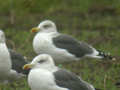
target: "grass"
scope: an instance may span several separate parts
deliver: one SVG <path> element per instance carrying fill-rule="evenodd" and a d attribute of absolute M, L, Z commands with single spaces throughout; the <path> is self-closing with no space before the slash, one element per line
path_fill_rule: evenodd
<path fill-rule="evenodd" d="M 119 90 L 115 85 L 115 83 L 119 77 L 120 72 L 119 69 L 120 64 L 119 59 L 119 50 L 120 46 L 118 40 L 119 42 L 120 35 L 119 37 L 120 31 L 118 30 L 113 30 L 107 31 L 109 30 L 104 30 L 104 33 L 101 29 L 101 31 L 97 30 L 83 30 L 78 33 L 74 33 L 74 31 L 70 32 L 67 30 L 63 30 L 62 33 L 70 34 L 72 35 L 79 40 L 85 41 L 91 44 L 95 47 L 104 51 L 109 52 L 113 55 L 114 55 L 118 57 L 118 60 L 116 61 L 103 60 L 91 59 L 85 59 L 78 62 L 67 64 L 62 65 L 67 69 L 74 72 L 78 75 L 79 75 L 86 81 L 87 81 L 92 84 L 97 88 L 101 88 L 103 90 Z M 34 36 L 34 34 L 30 34 L 29 30 L 20 31 L 22 30 L 6 29 L 5 32 L 7 39 L 8 47 L 14 48 L 17 51 L 27 56 L 30 60 L 36 55 L 33 51 L 32 46 L 32 40 Z M 2 86 L 3 89 L 1 90 L 27 90 L 25 89 L 29 90 L 26 80 L 26 79 L 21 81 L 15 85 Z M 112 38 L 111 36 L 112 34 Z"/>
<path fill-rule="evenodd" d="M 120 80 L 120 60 L 119 62 L 120 56 L 120 49 L 119 51 L 120 45 L 119 39 L 120 37 L 120 6 L 119 1 L 115 2 L 115 0 L 108 1 L 102 0 L 85 0 L 87 1 L 82 0 L 78 1 L 79 0 L 65 0 L 67 1 L 59 0 L 61 1 L 52 0 L 50 4 L 49 0 L 33 0 L 35 1 L 29 0 L 23 0 L 17 1 L 7 0 L 4 2 L 1 0 L 0 1 L 1 6 L 0 11 L 0 26 L 4 31 L 6 35 L 8 48 L 9 47 L 14 49 L 18 52 L 28 57 L 29 61 L 30 60 L 36 55 L 33 50 L 32 45 L 32 40 L 35 34 L 31 34 L 29 30 L 33 27 L 38 25 L 42 20 L 49 19 L 53 20 L 57 25 L 59 32 L 65 33 L 71 35 L 79 40 L 87 42 L 92 45 L 96 48 L 104 51 L 109 52 L 113 55 L 117 57 L 116 61 L 105 60 L 89 59 L 85 59 L 78 62 L 66 64 L 62 66 L 67 69 L 76 73 L 76 74 L 81 76 L 83 80 L 87 81 L 92 84 L 97 88 L 101 88 L 103 90 L 118 90 L 120 89 L 115 86 L 116 81 Z M 27 82 L 26 78 L 24 79 L 19 81 L 12 84 L 4 85 L 0 85 L 0 90 L 30 90 L 27 84 Z"/>

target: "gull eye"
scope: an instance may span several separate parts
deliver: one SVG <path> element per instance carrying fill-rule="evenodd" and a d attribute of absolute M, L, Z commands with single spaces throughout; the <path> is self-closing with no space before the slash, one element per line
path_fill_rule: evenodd
<path fill-rule="evenodd" d="M 43 26 L 44 28 L 48 28 L 52 25 L 49 24 L 47 24 Z"/>
<path fill-rule="evenodd" d="M 44 63 L 46 61 L 44 60 L 40 60 L 39 63 Z"/>

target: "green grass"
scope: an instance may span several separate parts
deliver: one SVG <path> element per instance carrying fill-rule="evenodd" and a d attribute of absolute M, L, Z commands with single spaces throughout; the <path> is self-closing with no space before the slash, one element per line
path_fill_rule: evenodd
<path fill-rule="evenodd" d="M 120 4 L 118 0 L 110 0 L 112 1 L 106 0 L 65 0 L 52 0 L 50 3 L 49 0 L 5 0 L 4 2 L 0 0 L 0 26 L 4 31 L 6 35 L 7 41 L 7 47 L 12 48 L 23 55 L 27 56 L 30 61 L 36 55 L 33 50 L 32 46 L 32 42 L 34 35 L 35 34 L 30 33 L 30 29 L 33 27 L 37 26 L 42 20 L 49 19 L 53 20 L 57 25 L 59 32 L 65 33 L 71 35 L 79 40 L 87 42 L 96 48 L 104 51 L 109 52 L 113 55 L 117 57 L 116 61 L 103 60 L 91 59 L 85 59 L 78 62 L 68 64 L 64 64 L 63 67 L 67 69 L 76 73 L 76 74 L 81 76 L 83 80 L 87 81 L 92 84 L 97 88 L 101 88 L 103 90 L 119 90 L 119 88 L 118 88 L 114 85 L 116 81 L 120 80 L 120 60 L 119 62 L 120 56 Z M 12 84 L 4 85 L 0 85 L 0 90 L 30 90 L 27 84 L 27 82 L 26 78 L 24 79 L 19 81 Z"/>
<path fill-rule="evenodd" d="M 119 50 L 120 46 L 118 40 L 119 42 L 120 35 L 119 37 L 120 31 L 118 30 L 104 30 L 104 33 L 103 30 L 82 30 L 78 33 L 74 33 L 74 31 L 69 31 L 66 29 L 67 30 L 62 30 L 61 32 L 72 35 L 79 40 L 85 41 L 97 48 L 107 52 L 109 52 L 113 55 L 114 55 L 118 57 L 118 60 L 116 61 L 103 60 L 91 59 L 85 59 L 78 62 L 67 64 L 62 65 L 67 69 L 76 73 L 76 74 L 81 76 L 83 80 L 87 81 L 92 84 L 97 88 L 101 88 L 103 90 L 120 90 L 114 85 L 118 78 L 120 74 L 119 68 L 120 70 L 119 54 L 120 56 Z M 34 36 L 34 34 L 32 34 L 28 31 L 30 30 L 22 30 L 8 29 L 6 30 L 5 31 L 5 35 L 6 33 L 8 47 L 14 48 L 17 51 L 27 56 L 30 60 L 36 55 L 33 50 L 32 45 L 32 40 Z M 1 90 L 26 90 L 26 89 L 28 90 L 28 86 L 26 80 L 23 80 L 21 81 L 15 85 L 8 85 L 2 86 L 3 89 Z"/>

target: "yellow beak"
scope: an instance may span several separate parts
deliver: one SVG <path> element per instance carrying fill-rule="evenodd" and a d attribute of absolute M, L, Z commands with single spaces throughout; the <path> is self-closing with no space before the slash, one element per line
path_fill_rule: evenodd
<path fill-rule="evenodd" d="M 24 70 L 27 70 L 33 67 L 33 65 L 31 64 L 25 64 L 23 67 Z"/>
<path fill-rule="evenodd" d="M 32 34 L 34 32 L 38 32 L 39 30 L 39 28 L 35 27 L 31 29 Z"/>

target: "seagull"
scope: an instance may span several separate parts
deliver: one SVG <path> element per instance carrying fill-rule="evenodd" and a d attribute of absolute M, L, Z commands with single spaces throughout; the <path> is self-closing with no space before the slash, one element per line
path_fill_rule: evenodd
<path fill-rule="evenodd" d="M 73 73 L 64 69 L 59 68 L 56 66 L 55 65 L 53 59 L 50 55 L 46 54 L 41 54 L 37 56 L 32 60 L 32 62 L 31 63 L 24 65 L 23 69 L 27 70 L 27 69 L 31 68 L 31 69 L 28 76 L 28 85 L 30 86 L 31 90 L 97 90 L 99 89 L 95 89 L 92 85 L 87 83 L 87 82 L 82 80 L 80 77 Z"/>
<path fill-rule="evenodd" d="M 7 78 L 8 80 L 9 75 L 13 74 L 11 73 L 14 72 L 11 68 L 12 68 L 12 65 L 9 52 L 6 45 L 5 41 L 5 37 L 4 32 L 0 30 L 0 82 L 4 82 Z"/>
<path fill-rule="evenodd" d="M 57 28 L 54 22 L 50 20 L 44 20 L 46 21 L 42 21 L 38 26 L 39 27 L 32 28 L 32 32 L 37 32 L 37 33 L 34 38 L 33 41 L 33 47 L 34 51 L 38 54 L 43 54 L 45 53 L 51 55 L 55 61 L 55 62 L 60 63 L 73 61 L 77 61 L 84 57 L 97 58 L 101 59 L 104 58 L 108 58 L 114 60 L 116 59 L 114 58 L 109 54 L 105 53 L 95 49 L 95 48 L 88 44 L 87 43 L 76 40 L 76 39 L 69 35 L 62 34 L 58 32 L 57 33 Z"/>
<path fill-rule="evenodd" d="M 9 51 L 6 44 L 6 40 L 4 32 L 1 30 L 0 31 L 0 83 L 7 84 L 9 82 L 20 79 L 21 78 L 26 75 L 23 74 L 28 74 L 29 71 L 26 72 L 22 70 L 23 65 L 27 63 L 29 63 L 25 61 L 21 55 L 15 52 L 12 51 L 14 50 L 9 49 Z"/>
<path fill-rule="evenodd" d="M 27 58 L 27 57 L 24 56 L 12 49 L 8 49 L 11 57 L 12 65 L 12 69 L 16 71 L 18 72 L 16 73 L 19 73 L 20 75 L 20 73 L 24 75 L 28 75 L 29 71 L 29 70 L 26 71 L 22 69 L 23 65 L 27 64 L 29 61 Z"/>

